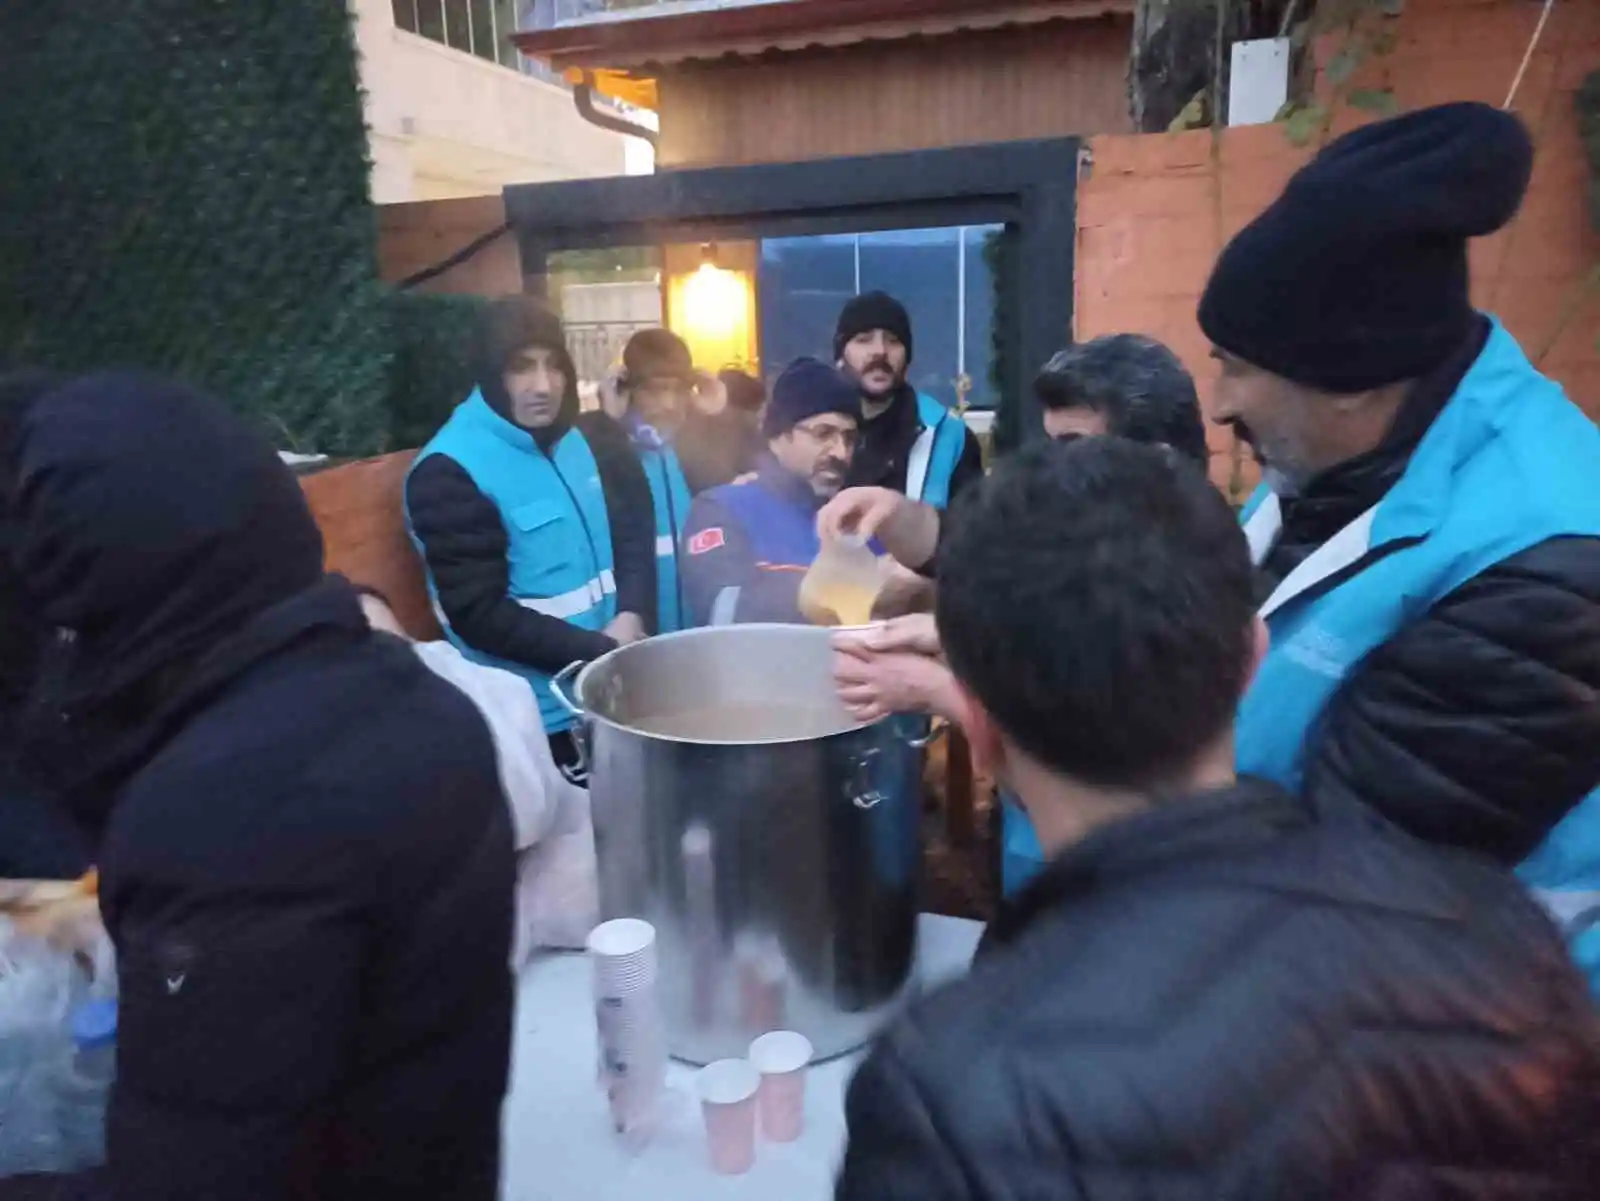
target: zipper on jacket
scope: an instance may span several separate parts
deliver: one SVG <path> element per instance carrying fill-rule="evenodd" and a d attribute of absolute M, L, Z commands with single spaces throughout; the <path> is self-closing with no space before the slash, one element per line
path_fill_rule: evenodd
<path fill-rule="evenodd" d="M 602 572 L 598 559 L 598 553 L 592 531 L 582 506 L 579 502 L 573 489 L 548 449 L 540 448 L 562 485 L 578 516 L 587 541 L 591 559 L 592 578 L 601 584 L 603 600 L 603 580 L 600 579 Z M 597 477 L 600 470 L 599 462 L 596 458 Z M 602 480 L 601 489 L 604 498 L 604 484 Z M 581 432 L 574 429 L 570 432 L 576 432 L 582 437 Z M 609 520 L 609 504 L 606 505 Z M 593 447 L 589 449 L 593 458 Z"/>

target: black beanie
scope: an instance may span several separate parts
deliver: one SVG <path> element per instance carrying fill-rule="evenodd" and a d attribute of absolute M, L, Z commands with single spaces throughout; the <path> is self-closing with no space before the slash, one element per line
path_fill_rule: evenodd
<path fill-rule="evenodd" d="M 1295 382 L 1333 393 L 1354 393 L 1420 376 L 1447 359 L 1471 333 L 1475 318 L 1470 299 L 1467 239 L 1500 230 L 1516 212 L 1528 184 L 1533 154 L 1530 138 L 1518 118 L 1483 104 L 1454 102 L 1360 128 L 1332 142 L 1292 178 L 1279 198 L 1230 242 L 1217 261 L 1199 306 L 1199 325 L 1214 345 L 1240 359 Z"/>
<path fill-rule="evenodd" d="M 805 357 L 796 360 L 787 367 L 774 383 L 763 419 L 763 435 L 770 439 L 788 432 L 801 422 L 825 413 L 835 413 L 860 419 L 861 401 L 858 386 L 837 369 L 814 358 Z"/>
<path fill-rule="evenodd" d="M 856 296 L 846 303 L 839 316 L 833 347 L 835 360 L 842 358 L 845 345 L 859 335 L 874 330 L 884 329 L 896 336 L 906 348 L 907 362 L 911 360 L 913 349 L 913 337 L 909 314 L 901 302 L 881 291 L 873 291 Z"/>

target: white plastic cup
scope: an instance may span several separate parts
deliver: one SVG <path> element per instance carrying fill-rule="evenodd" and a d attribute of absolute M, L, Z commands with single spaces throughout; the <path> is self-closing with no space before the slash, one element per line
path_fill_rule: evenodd
<path fill-rule="evenodd" d="M 618 996 L 653 987 L 656 980 L 657 957 L 655 927 L 640 919 L 626 918 L 605 922 L 595 928 L 588 937 L 587 948 L 593 968 L 596 997 Z"/>
<path fill-rule="evenodd" d="M 762 1132 L 769 1141 L 780 1143 L 792 1143 L 803 1134 L 806 1076 L 814 1054 L 813 1046 L 805 1036 L 793 1031 L 774 1031 L 754 1040 L 749 1049 L 749 1061 L 760 1075 L 758 1106 Z"/>
<path fill-rule="evenodd" d="M 761 1083 L 761 1074 L 747 1060 L 721 1060 L 702 1068 L 696 1077 L 696 1090 L 700 1098 L 708 1139 L 710 1163 L 715 1172 L 725 1175 L 743 1175 L 754 1165 L 757 1098 Z"/>

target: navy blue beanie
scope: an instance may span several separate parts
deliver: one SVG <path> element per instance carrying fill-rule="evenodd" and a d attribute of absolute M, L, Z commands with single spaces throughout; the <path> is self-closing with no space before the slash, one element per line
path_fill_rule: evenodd
<path fill-rule="evenodd" d="M 787 433 L 800 423 L 822 414 L 835 413 L 860 419 L 861 400 L 858 386 L 835 367 L 810 357 L 803 357 L 790 364 L 774 383 L 763 421 L 763 433 L 768 439 Z"/>
<path fill-rule="evenodd" d="M 1199 306 L 1199 325 L 1213 344 L 1238 358 L 1290 380 L 1331 393 L 1352 394 L 1423 375 L 1457 351 L 1476 325 L 1469 290 L 1467 239 L 1492 233 L 1508 223 L 1521 203 L 1531 173 L 1532 143 L 1517 117 L 1477 102 L 1433 107 L 1360 128 L 1332 142 L 1290 180 L 1281 196 L 1228 244 L 1216 264 Z"/>

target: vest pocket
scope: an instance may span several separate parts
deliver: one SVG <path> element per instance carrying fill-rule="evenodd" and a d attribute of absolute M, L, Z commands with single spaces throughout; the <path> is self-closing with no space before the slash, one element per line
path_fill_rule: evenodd
<path fill-rule="evenodd" d="M 559 505 L 544 500 L 521 505 L 509 510 L 511 585 L 513 593 L 519 595 L 549 595 L 576 587 L 585 582 L 587 562 L 580 524 Z"/>

